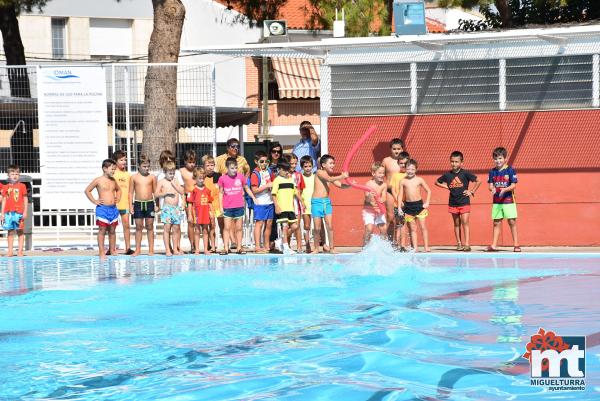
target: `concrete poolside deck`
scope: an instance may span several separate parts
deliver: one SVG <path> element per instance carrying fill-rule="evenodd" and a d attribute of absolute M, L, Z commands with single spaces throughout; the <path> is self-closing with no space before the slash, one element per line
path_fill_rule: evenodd
<path fill-rule="evenodd" d="M 88 250 L 61 248 L 48 248 L 46 249 L 37 249 L 25 252 L 25 256 L 93 256 L 97 255 L 97 250 Z M 596 253 L 600 254 L 600 247 L 527 247 L 522 247 L 522 253 Z M 432 253 L 449 253 L 462 254 L 463 252 L 455 251 L 455 246 L 432 246 Z M 362 248 L 358 247 L 337 247 L 338 253 L 355 253 L 360 252 Z M 472 251 L 465 254 L 481 253 L 486 255 L 491 253 L 484 252 L 486 246 L 473 246 Z M 513 254 L 512 247 L 500 247 L 500 252 L 491 254 Z M 6 249 L 0 249 L 0 259 L 6 256 Z M 163 251 L 157 251 L 156 256 L 164 256 Z M 147 255 L 147 251 L 143 250 L 142 255 Z M 249 251 L 248 254 L 254 253 Z"/>

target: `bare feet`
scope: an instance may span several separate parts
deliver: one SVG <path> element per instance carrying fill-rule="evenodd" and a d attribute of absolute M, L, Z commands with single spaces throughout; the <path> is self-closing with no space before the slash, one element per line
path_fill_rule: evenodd
<path fill-rule="evenodd" d="M 330 248 L 328 252 L 331 254 L 336 254 L 340 253 L 334 248 Z"/>
<path fill-rule="evenodd" d="M 323 245 L 323 252 L 325 253 L 329 253 L 330 251 L 330 247 L 327 245 Z"/>
<path fill-rule="evenodd" d="M 204 253 L 204 255 L 211 255 L 213 252 L 209 250 L 205 250 Z"/>
<path fill-rule="evenodd" d="M 319 252 L 319 248 L 316 248 L 309 253 L 311 254 L 318 254 Z"/>
<path fill-rule="evenodd" d="M 140 250 L 139 250 L 136 248 L 135 252 L 131 254 L 132 257 L 139 256 L 140 254 Z"/>
<path fill-rule="evenodd" d="M 175 250 L 174 255 L 183 255 L 183 252 L 179 250 L 180 251 L 176 251 Z"/>
<path fill-rule="evenodd" d="M 172 254 L 171 251 L 166 251 L 165 255 L 166 253 L 166 256 L 170 257 L 168 256 L 173 256 L 173 252 Z"/>
<path fill-rule="evenodd" d="M 149 251 L 148 254 L 150 256 L 154 256 L 154 252 L 153 251 Z"/>
<path fill-rule="evenodd" d="M 100 255 L 99 253 L 99 257 L 101 261 L 103 261 L 107 260 L 107 258 L 106 254 L 101 253 Z"/>
<path fill-rule="evenodd" d="M 17 256 L 21 257 L 25 256 L 24 255 L 23 251 L 18 251 Z"/>
<path fill-rule="evenodd" d="M 193 255 L 199 255 L 200 254 L 199 250 L 195 250 L 193 253 L 195 254 Z"/>

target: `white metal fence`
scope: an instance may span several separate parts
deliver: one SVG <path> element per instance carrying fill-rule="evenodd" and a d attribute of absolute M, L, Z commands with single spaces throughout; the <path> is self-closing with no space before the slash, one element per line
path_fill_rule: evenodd
<path fill-rule="evenodd" d="M 96 229 L 94 209 L 49 209 L 44 207 L 44 201 L 40 196 L 40 188 L 43 184 L 40 172 L 37 74 L 40 66 L 0 66 L 0 177 L 4 177 L 8 164 L 19 164 L 22 174 L 33 177 L 32 188 L 34 246 L 53 247 L 75 246 L 80 247 L 94 246 Z M 181 158 L 187 149 L 194 148 L 199 155 L 216 153 L 216 110 L 214 64 L 185 64 L 154 64 L 159 68 L 177 68 L 177 102 L 177 153 Z M 146 74 L 149 64 L 99 64 L 106 72 L 108 110 L 107 132 L 109 146 L 106 150 L 107 158 L 117 149 L 125 150 L 128 156 L 128 171 L 135 171 L 143 140 L 143 122 L 146 115 L 144 108 L 144 93 Z M 149 156 L 158 159 L 158 154 Z"/>

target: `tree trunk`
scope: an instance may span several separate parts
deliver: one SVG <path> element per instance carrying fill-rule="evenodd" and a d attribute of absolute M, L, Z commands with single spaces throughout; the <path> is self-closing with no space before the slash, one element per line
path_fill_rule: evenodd
<path fill-rule="evenodd" d="M 509 0 L 496 0 L 495 3 L 497 9 L 499 13 L 502 25 L 502 28 L 508 28 L 512 27 L 512 15 Z"/>
<path fill-rule="evenodd" d="M 152 159 L 152 169 L 158 168 L 158 156 L 161 151 L 168 150 L 175 152 L 177 133 L 177 66 L 149 66 L 146 74 L 144 107 L 145 108 L 142 151 Z M 149 44 L 148 57 L 150 63 L 177 63 L 180 49 L 180 42 L 185 14 L 185 8 L 181 0 L 152 0 L 154 15 L 154 25 Z"/>
<path fill-rule="evenodd" d="M 24 48 L 22 43 L 17 16 L 16 4 L 12 3 L 0 7 L 0 30 L 2 34 L 4 51 L 7 65 L 26 65 Z M 26 68 L 8 68 L 8 74 L 11 96 L 16 97 L 31 97 L 30 86 Z"/>

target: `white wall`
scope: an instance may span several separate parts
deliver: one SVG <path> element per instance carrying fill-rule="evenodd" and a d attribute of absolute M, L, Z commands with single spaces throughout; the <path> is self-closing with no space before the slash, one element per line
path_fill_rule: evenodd
<path fill-rule="evenodd" d="M 469 20 L 481 20 L 483 19 L 481 15 L 457 8 L 426 8 L 426 16 L 434 19 L 443 23 L 448 31 L 449 30 L 458 29 L 460 19 Z"/>
<path fill-rule="evenodd" d="M 260 30 L 255 28 L 249 28 L 247 24 L 237 23 L 234 19 L 237 13 L 212 0 L 183 0 L 186 10 L 186 17 L 181 42 L 181 49 L 197 48 L 215 45 L 252 43 L 260 39 Z M 216 100 L 218 106 L 241 107 L 246 107 L 246 79 L 244 58 L 234 58 L 226 56 L 210 55 L 186 56 L 180 58 L 180 62 L 184 63 L 199 62 L 216 62 Z"/>

